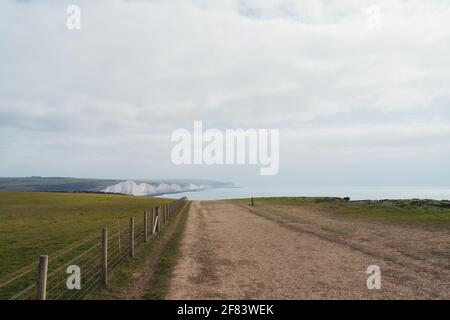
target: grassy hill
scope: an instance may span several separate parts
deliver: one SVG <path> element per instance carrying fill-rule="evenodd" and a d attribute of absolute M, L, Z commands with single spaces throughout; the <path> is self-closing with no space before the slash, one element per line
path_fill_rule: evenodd
<path fill-rule="evenodd" d="M 40 255 L 53 253 L 72 244 L 94 233 L 99 233 L 103 227 L 113 224 L 119 219 L 133 217 L 141 219 L 145 210 L 168 201 L 160 198 L 125 196 L 124 195 L 61 193 L 15 192 L 0 192 L 0 281 L 9 274 L 30 263 L 36 262 Z"/>
<path fill-rule="evenodd" d="M 22 178 L 16 177 L 10 177 L 8 178 L 0 177 L 0 191 L 59 191 L 88 191 L 97 192 L 109 186 L 120 182 L 122 180 L 105 179 L 88 179 L 78 178 L 56 177 L 26 177 Z"/>

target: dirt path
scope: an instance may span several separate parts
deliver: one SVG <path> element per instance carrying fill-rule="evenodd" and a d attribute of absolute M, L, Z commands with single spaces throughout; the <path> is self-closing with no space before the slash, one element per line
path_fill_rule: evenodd
<path fill-rule="evenodd" d="M 225 202 L 194 202 L 189 213 L 188 223 L 183 239 L 179 261 L 174 270 L 167 299 L 174 299 L 314 299 L 329 298 L 354 299 L 403 298 L 450 298 L 449 269 L 444 260 L 429 261 L 420 269 L 420 257 L 407 255 L 406 251 L 400 254 L 387 245 L 390 239 L 377 239 L 377 232 L 370 233 L 372 225 L 352 225 L 357 234 L 361 234 L 361 241 L 347 239 L 326 231 L 327 224 L 314 224 L 313 220 L 305 221 L 303 225 L 311 225 L 303 230 L 301 220 L 291 221 L 296 215 L 291 212 L 292 208 L 279 207 L 276 215 L 270 216 L 265 210 L 250 212 L 249 208 Z M 368 290 L 366 285 L 367 275 L 366 270 L 369 265 L 379 265 L 382 273 L 382 290 Z M 371 237 L 376 241 L 374 246 L 362 246 L 363 242 L 371 241 Z M 405 230 L 399 226 L 397 231 L 389 228 L 389 232 L 398 232 L 404 234 Z M 344 225 L 339 225 L 335 230 L 345 230 Z M 386 252 L 380 254 L 377 250 L 387 248 Z"/>

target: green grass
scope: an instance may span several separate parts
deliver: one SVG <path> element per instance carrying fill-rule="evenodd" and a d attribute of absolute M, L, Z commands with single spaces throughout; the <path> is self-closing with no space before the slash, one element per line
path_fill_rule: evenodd
<path fill-rule="evenodd" d="M 143 268 L 146 262 L 149 257 L 156 254 L 156 250 L 160 242 L 165 236 L 169 230 L 168 225 L 163 228 L 156 238 L 152 240 L 141 250 L 136 254 L 135 258 L 124 263 L 113 272 L 109 280 L 109 284 L 107 288 L 101 288 L 88 296 L 89 299 L 100 300 L 120 300 L 125 298 L 123 294 L 133 280 L 131 276 Z M 157 261 L 152 281 L 144 294 L 144 299 L 164 299 L 167 293 L 169 283 L 169 279 L 173 266 L 175 265 L 179 250 L 180 241 L 187 222 L 189 203 L 177 214 L 182 214 L 169 241 L 160 256 L 156 257 Z M 171 224 L 176 220 L 171 220 Z"/>
<path fill-rule="evenodd" d="M 37 261 L 39 255 L 53 253 L 66 247 L 96 232 L 100 233 L 102 228 L 113 223 L 122 218 L 136 217 L 137 220 L 143 217 L 143 211 L 168 201 L 161 198 L 139 197 L 115 195 L 65 193 L 5 192 L 0 192 L 0 279 L 4 279 L 9 274 L 29 264 Z"/>
<path fill-rule="evenodd" d="M 164 299 L 168 293 L 170 277 L 174 266 L 175 266 L 178 255 L 183 233 L 185 229 L 188 215 L 184 213 L 179 223 L 176 227 L 175 231 L 168 243 L 156 267 L 154 278 L 146 292 L 144 298 L 149 300 Z M 190 210 L 188 206 L 186 210 Z"/>
<path fill-rule="evenodd" d="M 377 201 L 373 200 L 349 201 L 340 198 L 314 197 L 278 197 L 274 198 L 255 198 L 255 204 L 262 203 L 284 205 L 288 205 L 309 206 L 326 209 L 336 214 L 356 219 L 362 219 L 393 223 L 401 223 L 418 224 L 449 229 L 450 227 L 450 201 L 424 200 L 415 199 L 407 200 L 383 200 Z M 237 199 L 231 201 L 250 204 L 251 199 Z"/>

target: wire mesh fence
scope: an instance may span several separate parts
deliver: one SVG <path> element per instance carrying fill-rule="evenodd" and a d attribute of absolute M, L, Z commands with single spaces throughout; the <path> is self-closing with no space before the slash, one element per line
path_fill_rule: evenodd
<path fill-rule="evenodd" d="M 42 256 L 33 263 L 9 275 L 0 285 L 0 300 L 32 300 L 36 299 L 63 300 L 82 299 L 98 287 L 107 284 L 109 273 L 128 259 L 133 257 L 136 250 L 152 239 L 171 218 L 175 214 L 182 210 L 188 198 L 184 197 L 161 206 L 152 208 L 148 211 L 144 212 L 144 216 L 139 218 L 132 218 L 128 221 L 123 219 L 105 227 L 103 231 L 91 235 L 49 256 Z"/>

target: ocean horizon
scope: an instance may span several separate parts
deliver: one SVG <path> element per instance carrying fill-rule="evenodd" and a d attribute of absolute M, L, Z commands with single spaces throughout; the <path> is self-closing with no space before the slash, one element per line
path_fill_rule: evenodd
<path fill-rule="evenodd" d="M 310 197 L 349 197 L 353 200 L 370 200 L 393 199 L 417 199 L 450 200 L 450 187 L 388 187 L 378 186 L 376 187 L 286 187 L 282 188 L 266 187 L 237 187 L 215 188 L 210 188 L 202 190 L 158 195 L 158 197 L 171 198 L 176 198 L 187 197 L 191 200 L 214 200 L 255 197 L 299 197 L 303 196 Z"/>

